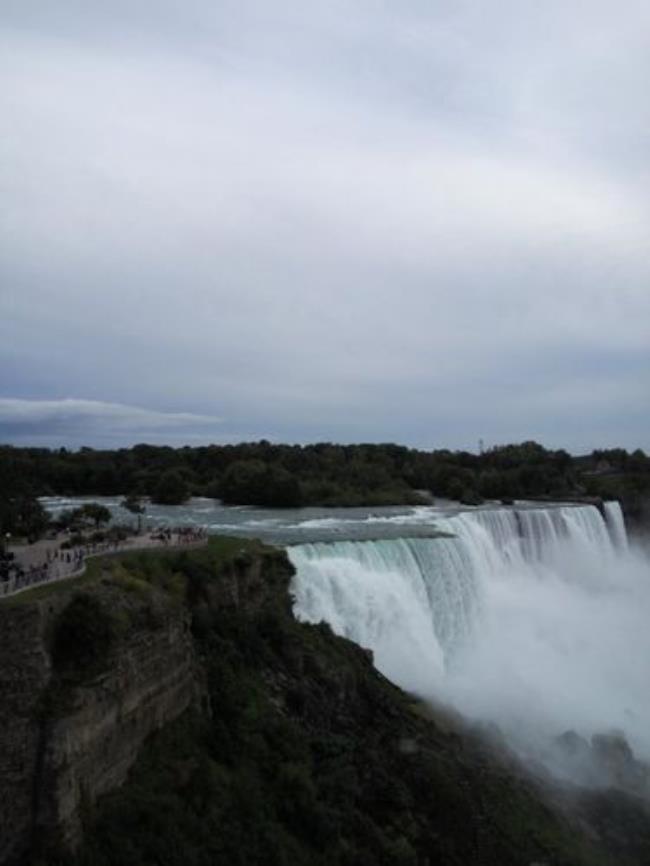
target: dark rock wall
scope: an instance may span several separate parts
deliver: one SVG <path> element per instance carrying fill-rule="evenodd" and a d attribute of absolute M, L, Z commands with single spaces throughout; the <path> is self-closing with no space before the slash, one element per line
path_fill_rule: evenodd
<path fill-rule="evenodd" d="M 181 714 L 199 694 L 196 666 L 187 613 L 181 606 L 159 605 L 155 619 L 141 617 L 138 627 L 125 630 L 105 670 L 89 681 L 52 692 L 55 678 L 48 649 L 49 631 L 58 612 L 68 603 L 72 594 L 60 593 L 51 601 L 0 607 L 0 854 L 0 864 L 9 864 L 24 858 L 30 847 L 52 836 L 73 847 L 80 841 L 82 807 L 123 783 L 147 736 Z M 150 610 L 151 598 L 129 602 L 131 612 Z M 91 591 L 106 593 L 100 585 Z"/>
<path fill-rule="evenodd" d="M 0 863 L 8 862 L 22 851 L 31 833 L 33 816 L 32 806 L 40 732 L 37 717 L 37 703 L 50 678 L 49 657 L 43 646 L 42 633 L 43 619 L 38 605 L 16 607 L 0 606 L 0 781 Z"/>

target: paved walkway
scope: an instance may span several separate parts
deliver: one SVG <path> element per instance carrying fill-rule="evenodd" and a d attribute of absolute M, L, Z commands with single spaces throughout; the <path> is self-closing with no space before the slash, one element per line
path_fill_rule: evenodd
<path fill-rule="evenodd" d="M 62 551 L 60 545 L 68 537 L 63 535 L 51 540 L 42 540 L 30 545 L 9 547 L 10 552 L 14 553 L 14 562 L 16 567 L 8 580 L 0 580 L 0 600 L 5 597 L 12 596 L 44 584 L 80 576 L 85 572 L 87 558 L 156 549 L 179 549 L 199 547 L 207 545 L 207 535 L 202 532 L 193 532 L 181 529 L 167 532 L 166 534 L 154 532 L 131 537 L 121 542 L 106 542 L 90 544 Z"/>

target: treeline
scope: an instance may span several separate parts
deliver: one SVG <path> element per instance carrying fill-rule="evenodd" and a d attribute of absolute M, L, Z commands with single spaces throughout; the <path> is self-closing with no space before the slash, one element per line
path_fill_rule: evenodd
<path fill-rule="evenodd" d="M 650 459 L 640 450 L 630 453 L 622 449 L 594 452 L 590 456 L 574 458 L 563 450 L 548 450 L 534 441 L 496 447 L 479 454 L 450 450 L 422 451 L 393 444 L 336 445 L 328 442 L 303 446 L 274 444 L 264 440 L 236 445 L 175 448 L 143 444 L 113 451 L 84 448 L 80 450 L 0 447 L 0 488 L 5 512 L 10 512 L 9 499 L 29 513 L 35 495 L 119 495 L 148 496 L 158 503 L 177 504 L 194 495 L 218 498 L 227 503 L 281 507 L 410 504 L 422 502 L 422 492 L 475 505 L 486 499 L 506 500 L 539 496 L 562 497 L 606 490 L 614 496 L 621 477 L 632 478 L 639 489 L 646 489 L 650 476 Z M 0 523 L 6 523 L 6 515 L 0 506 Z"/>
<path fill-rule="evenodd" d="M 650 529 L 650 458 L 640 449 L 631 452 L 618 448 L 594 451 L 588 460 L 585 470 L 581 473 L 580 480 L 585 493 L 605 499 L 616 499 L 620 501 L 626 517 L 631 524 L 646 532 Z"/>

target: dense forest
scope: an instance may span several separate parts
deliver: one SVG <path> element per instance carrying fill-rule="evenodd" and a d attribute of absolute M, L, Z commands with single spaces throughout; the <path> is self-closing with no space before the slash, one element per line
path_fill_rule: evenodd
<path fill-rule="evenodd" d="M 599 496 L 622 499 L 628 517 L 641 518 L 650 489 L 650 458 L 640 449 L 630 453 L 623 449 L 594 451 L 590 456 L 573 457 L 564 450 L 549 450 L 534 442 L 494 447 L 480 454 L 445 450 L 423 451 L 392 444 L 339 445 L 325 442 L 306 446 L 274 444 L 264 440 L 236 445 L 175 448 L 142 444 L 120 450 L 20 448 L 0 445 L 0 531 L 35 535 L 41 530 L 44 518 L 34 497 L 42 495 L 115 495 L 148 496 L 158 503 L 177 504 L 194 495 L 218 498 L 227 503 L 277 507 L 412 504 L 424 501 L 430 496 L 455 499 L 472 506 L 490 498 L 505 501 L 526 497 Z"/>

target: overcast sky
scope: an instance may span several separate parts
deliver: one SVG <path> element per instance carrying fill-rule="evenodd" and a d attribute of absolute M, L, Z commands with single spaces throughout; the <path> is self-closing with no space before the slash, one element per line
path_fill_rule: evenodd
<path fill-rule="evenodd" d="M 578 453 L 601 446 L 650 447 L 650 4 L 645 0 L 246 0 L 0 0 L 0 441 L 22 444 L 114 446 L 144 441 L 192 444 L 266 438 L 278 441 L 396 441 L 414 446 L 466 448 L 530 439 Z"/>

